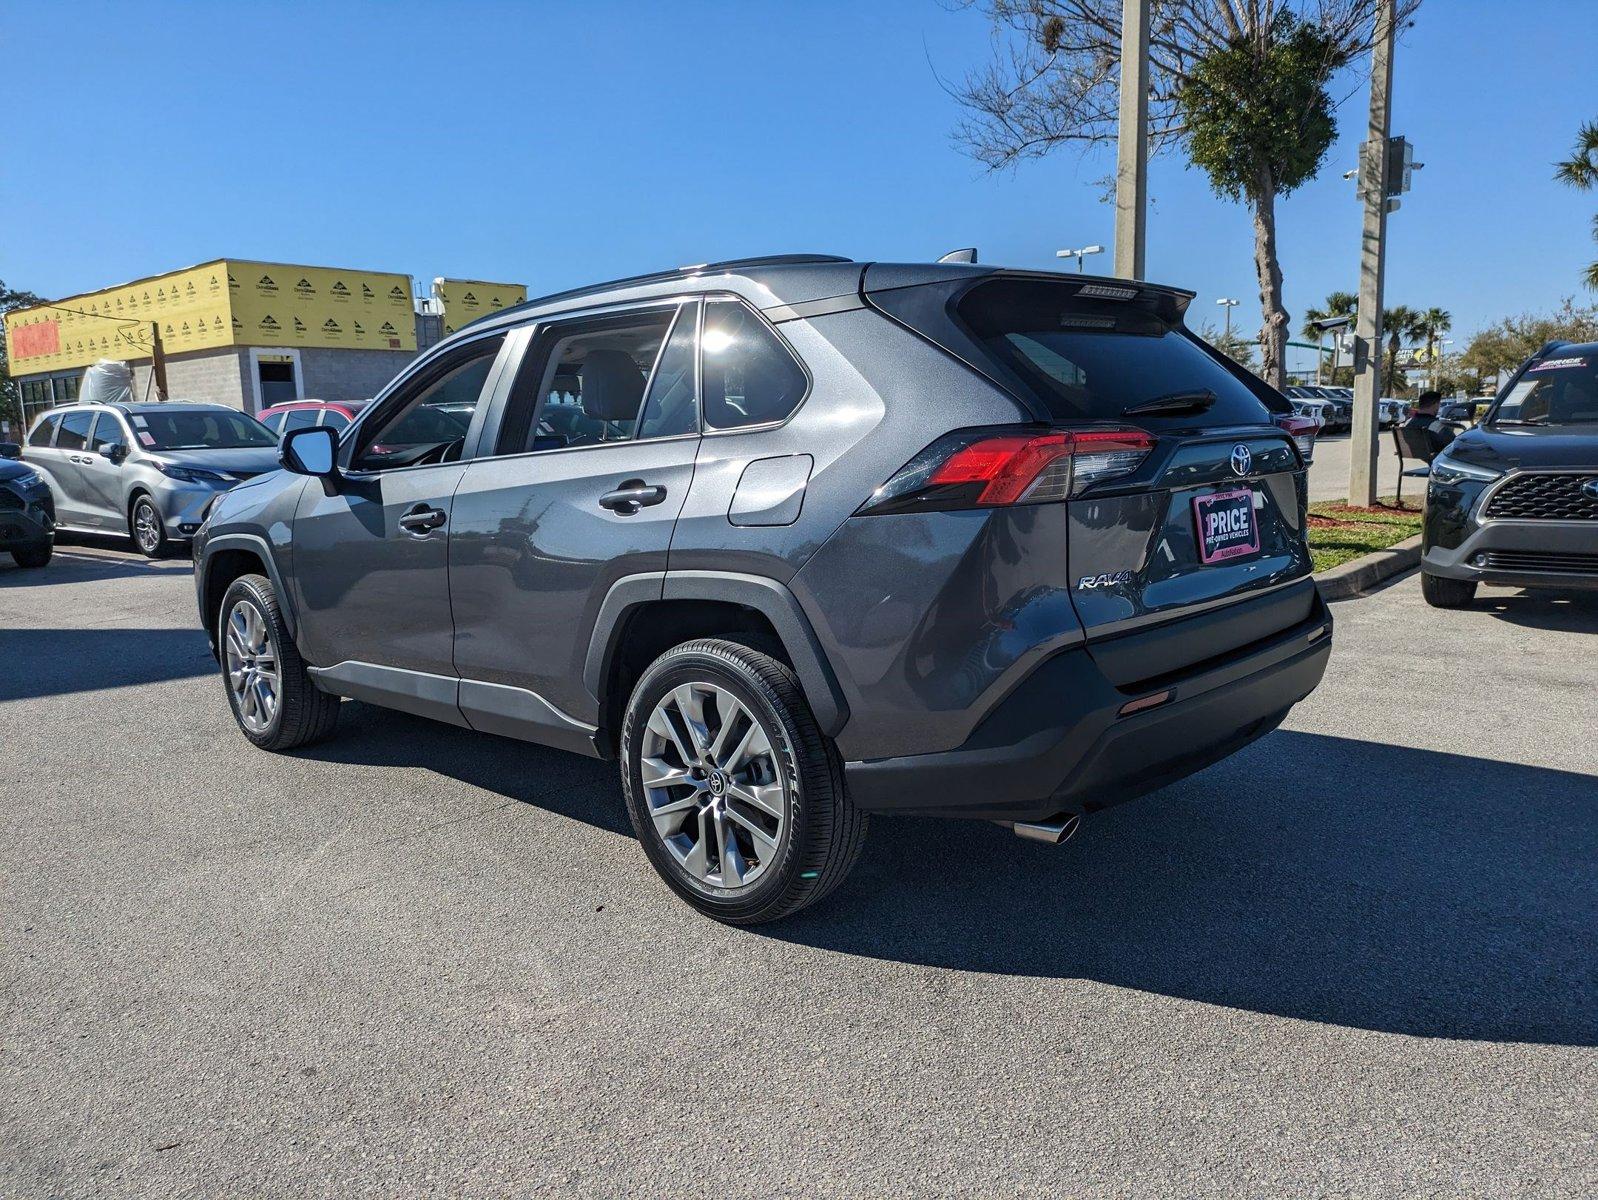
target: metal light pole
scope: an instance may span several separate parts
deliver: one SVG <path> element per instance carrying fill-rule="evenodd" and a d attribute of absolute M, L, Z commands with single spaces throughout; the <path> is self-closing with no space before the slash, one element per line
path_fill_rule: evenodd
<path fill-rule="evenodd" d="M 1381 352 L 1385 241 L 1390 192 L 1389 167 L 1390 106 L 1395 28 L 1395 0 L 1379 0 L 1373 51 L 1369 120 L 1360 174 L 1364 211 L 1361 250 L 1361 268 L 1354 351 L 1355 393 L 1350 452 L 1349 504 L 1368 507 L 1376 502 L 1379 490 L 1377 401 L 1381 394 Z"/>
<path fill-rule="evenodd" d="M 1225 320 L 1225 338 L 1230 339 L 1230 330 L 1232 315 L 1232 310 L 1240 303 L 1239 300 L 1230 298 L 1221 298 L 1216 301 L 1219 306 L 1224 306 Z"/>
<path fill-rule="evenodd" d="M 1116 184 L 1115 273 L 1119 278 L 1142 279 L 1145 274 L 1148 118 L 1150 0 L 1123 0 Z"/>
<path fill-rule="evenodd" d="M 1074 249 L 1062 249 L 1056 251 L 1056 258 L 1076 258 L 1079 274 L 1083 272 L 1083 260 L 1085 256 L 1102 253 L 1104 249 L 1103 245 L 1094 244 Z"/>

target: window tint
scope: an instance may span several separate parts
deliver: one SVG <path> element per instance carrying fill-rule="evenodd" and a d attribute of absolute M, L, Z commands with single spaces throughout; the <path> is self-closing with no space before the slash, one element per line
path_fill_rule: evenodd
<path fill-rule="evenodd" d="M 463 451 L 465 438 L 491 368 L 503 342 L 502 335 L 481 340 L 452 354 L 408 384 L 396 408 L 389 409 L 386 418 L 374 422 L 352 464 L 355 470 L 368 470 L 457 461 Z"/>
<path fill-rule="evenodd" d="M 260 422 L 275 435 L 280 434 L 286 413 L 281 412 L 259 417 Z"/>
<path fill-rule="evenodd" d="M 1542 425 L 1598 425 L 1598 356 L 1560 355 L 1556 354 L 1530 366 L 1502 400 L 1490 418 L 1491 423 Z"/>
<path fill-rule="evenodd" d="M 681 309 L 651 379 L 637 434 L 638 438 L 668 437 L 697 432 L 698 426 L 695 378 L 695 352 L 697 341 L 698 303 L 692 303 Z"/>
<path fill-rule="evenodd" d="M 95 415 L 93 409 L 68 413 L 63 416 L 56 442 L 57 448 L 72 450 L 85 448 L 91 424 Z"/>
<path fill-rule="evenodd" d="M 131 418 L 134 433 L 140 446 L 148 449 L 171 450 L 262 447 L 273 445 L 275 440 L 267 429 L 252 417 L 240 412 L 223 409 L 152 408 L 136 411 Z"/>
<path fill-rule="evenodd" d="M 1131 303 L 1078 298 L 1076 284 L 1064 285 L 1051 281 L 1001 280 L 976 286 L 957 306 L 959 315 L 986 350 L 1018 376 L 1051 415 L 1063 420 L 1117 420 L 1126 409 L 1157 400 L 1208 392 L 1215 396 L 1207 409 L 1167 417 L 1139 415 L 1138 424 L 1178 421 L 1186 426 L 1268 422 L 1270 413 L 1252 391 L 1179 329 Z"/>
<path fill-rule="evenodd" d="M 305 428 L 311 427 L 317 423 L 318 412 L 314 409 L 296 409 L 287 411 L 284 417 L 280 432 L 284 434 Z"/>
<path fill-rule="evenodd" d="M 499 444 L 499 453 L 555 449 L 631 440 L 649 381 L 676 311 L 673 307 L 639 313 L 561 324 L 541 335 L 527 354 L 519 372 Z M 670 415 L 679 420 L 680 396 Z M 663 394 L 662 417 L 668 416 Z"/>
<path fill-rule="evenodd" d="M 320 415 L 320 423 L 340 431 L 349 426 L 352 421 L 340 411 L 331 409 L 323 409 Z"/>
<path fill-rule="evenodd" d="M 97 452 L 112 444 L 128 445 L 128 439 L 119 418 L 114 413 L 102 411 L 96 420 L 89 448 L 93 451 Z"/>
<path fill-rule="evenodd" d="M 50 416 L 39 421 L 28 438 L 28 444 L 32 446 L 49 446 L 60 416 Z"/>
<path fill-rule="evenodd" d="M 785 345 L 761 318 L 737 301 L 711 301 L 705 306 L 704 329 L 701 337 L 703 406 L 706 425 L 721 430 L 784 420 L 802 400 L 806 390 L 806 376 Z"/>

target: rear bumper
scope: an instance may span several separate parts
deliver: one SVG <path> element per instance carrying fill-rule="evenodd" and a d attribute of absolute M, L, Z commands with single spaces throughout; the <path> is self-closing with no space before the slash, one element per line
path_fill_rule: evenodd
<path fill-rule="evenodd" d="M 957 749 L 939 753 L 845 763 L 846 780 L 855 803 L 869 811 L 1005 820 L 1036 820 L 1095 811 L 1165 786 L 1220 760 L 1277 727 L 1292 706 L 1312 692 L 1323 676 L 1331 651 L 1331 615 L 1317 595 L 1309 619 L 1194 670 L 1129 693 L 1113 686 L 1086 648 L 1066 651 L 1041 664 Z M 1124 706 L 1169 689 L 1171 698 L 1155 707 L 1122 716 Z"/>
<path fill-rule="evenodd" d="M 1455 580 L 1507 587 L 1598 590 L 1598 521 L 1518 521 L 1496 520 L 1467 525 L 1467 534 L 1455 548 L 1432 544 L 1423 549 L 1422 567 L 1429 574 Z"/>

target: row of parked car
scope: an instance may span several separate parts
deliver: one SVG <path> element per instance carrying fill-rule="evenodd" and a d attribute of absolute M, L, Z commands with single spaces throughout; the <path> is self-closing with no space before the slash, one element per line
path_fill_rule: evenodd
<path fill-rule="evenodd" d="M 1285 387 L 1284 393 L 1293 404 L 1295 413 L 1318 422 L 1320 433 L 1335 433 L 1351 431 L 1354 408 L 1354 394 L 1352 388 L 1312 385 L 1296 385 Z M 1379 428 L 1386 429 L 1396 426 L 1409 416 L 1409 405 L 1395 398 L 1380 398 L 1379 403 Z"/>

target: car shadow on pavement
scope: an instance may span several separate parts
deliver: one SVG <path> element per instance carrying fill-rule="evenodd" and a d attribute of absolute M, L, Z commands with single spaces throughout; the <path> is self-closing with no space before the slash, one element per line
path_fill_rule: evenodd
<path fill-rule="evenodd" d="M 197 628 L 116 628 L 0 629 L 0 702 L 155 683 L 216 673 L 219 667 L 210 652 L 205 634 Z M 15 669 L 18 663 L 28 664 L 25 671 Z"/>
<path fill-rule="evenodd" d="M 50 563 L 42 569 L 27 569 L 16 567 L 9 555 L 0 553 L 0 589 L 55 585 L 72 582 L 95 582 L 114 579 L 192 572 L 192 561 L 180 556 L 159 560 L 150 560 L 136 553 L 107 553 L 105 547 L 86 542 L 82 545 L 65 545 L 58 540 Z"/>
<path fill-rule="evenodd" d="M 823 905 L 757 933 L 845 953 L 967 971 L 1079 979 L 1281 1016 L 1415 1036 L 1598 1046 L 1598 777 L 1293 731 L 1278 733 L 1178 786 L 1088 818 L 1074 841 L 1055 849 L 1021 841 L 998 826 L 913 819 L 878 819 L 854 877 Z"/>
<path fill-rule="evenodd" d="M 1506 595 L 1498 593 L 1480 594 L 1471 609 L 1481 609 L 1500 619 L 1520 626 L 1551 631 L 1580 632 L 1598 635 L 1598 593 L 1536 590 Z"/>
<path fill-rule="evenodd" d="M 425 769 L 607 831 L 631 837 L 633 832 L 624 811 L 614 764 L 348 700 L 342 706 L 336 735 L 328 740 L 293 752 L 297 756 L 330 763 Z"/>

